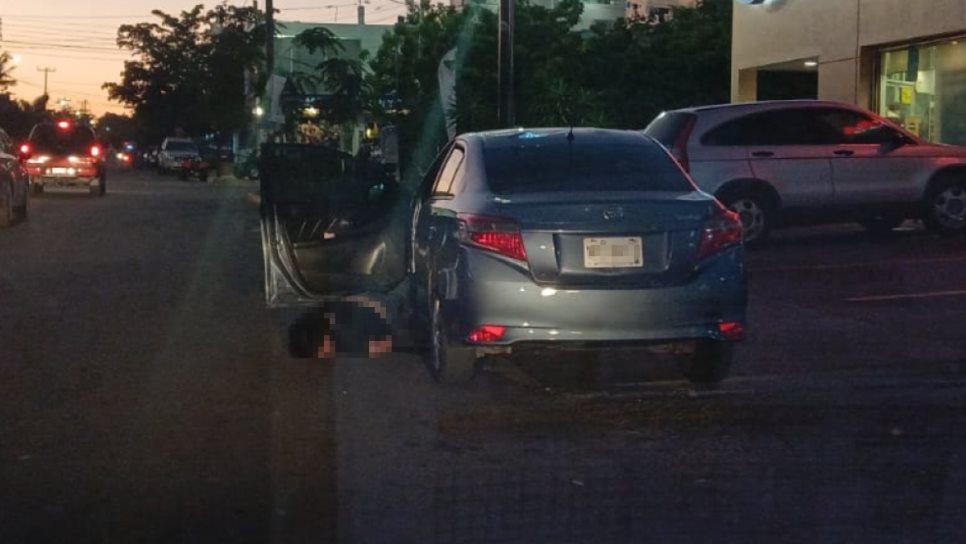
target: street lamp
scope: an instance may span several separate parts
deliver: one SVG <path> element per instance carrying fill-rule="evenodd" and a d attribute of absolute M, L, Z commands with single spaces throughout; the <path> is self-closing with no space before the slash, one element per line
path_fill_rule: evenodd
<path fill-rule="evenodd" d="M 253 113 L 256 117 L 261 118 L 264 114 L 264 109 L 259 105 L 253 109 Z"/>

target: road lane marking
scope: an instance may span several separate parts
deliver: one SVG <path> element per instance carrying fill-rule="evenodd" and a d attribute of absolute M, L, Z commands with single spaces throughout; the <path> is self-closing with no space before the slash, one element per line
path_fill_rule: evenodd
<path fill-rule="evenodd" d="M 931 298 L 961 296 L 966 296 L 966 290 L 954 290 L 950 291 L 944 291 L 917 293 L 885 295 L 879 295 L 855 297 L 844 299 L 848 302 L 862 302 L 885 301 L 909 299 Z"/>
<path fill-rule="evenodd" d="M 946 257 L 926 259 L 910 260 L 897 260 L 862 263 L 827 264 L 821 265 L 783 266 L 756 269 L 753 264 L 749 267 L 752 272 L 766 273 L 781 272 L 812 271 L 838 270 L 877 267 L 918 265 L 922 264 L 962 262 L 966 261 L 966 256 L 961 257 Z"/>

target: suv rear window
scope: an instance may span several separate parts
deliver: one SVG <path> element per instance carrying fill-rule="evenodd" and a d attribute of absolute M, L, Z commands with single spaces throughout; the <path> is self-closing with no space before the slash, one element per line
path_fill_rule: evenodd
<path fill-rule="evenodd" d="M 488 146 L 485 151 L 485 167 L 490 190 L 496 194 L 541 192 L 592 191 L 661 191 L 684 192 L 694 190 L 673 159 L 659 146 L 643 139 L 638 143 L 608 139 L 582 140 L 578 136 L 571 145 L 564 137 L 547 137 L 525 144 Z"/>
<path fill-rule="evenodd" d="M 183 141 L 170 141 L 165 144 L 164 150 L 169 151 L 178 151 L 197 152 L 198 148 L 193 142 Z"/>
<path fill-rule="evenodd" d="M 684 130 L 687 130 L 692 121 L 696 118 L 696 114 L 679 112 L 666 112 L 661 114 L 656 118 L 645 128 L 644 133 L 650 136 L 669 148 L 673 147 L 678 140 Z"/>
<path fill-rule="evenodd" d="M 31 133 L 30 140 L 35 150 L 53 153 L 69 153 L 86 154 L 96 142 L 93 132 L 89 127 L 75 125 L 68 128 L 60 128 L 53 125 L 37 125 Z"/>

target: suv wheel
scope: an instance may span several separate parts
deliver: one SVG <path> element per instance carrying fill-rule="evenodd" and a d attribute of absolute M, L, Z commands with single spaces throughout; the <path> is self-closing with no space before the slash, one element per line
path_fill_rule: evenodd
<path fill-rule="evenodd" d="M 719 383 L 729 374 L 733 356 L 733 344 L 724 341 L 700 341 L 696 344 L 694 353 L 686 356 L 681 362 L 681 370 L 685 377 L 695 386 L 711 386 Z"/>
<path fill-rule="evenodd" d="M 924 222 L 929 229 L 940 234 L 955 234 L 966 232 L 966 181 L 960 180 L 950 180 L 936 185 L 930 192 L 926 202 L 927 208 L 925 212 Z"/>
<path fill-rule="evenodd" d="M 91 196 L 98 197 L 103 197 L 106 192 L 106 179 L 101 179 L 98 185 L 93 185 L 89 186 L 89 192 Z"/>
<path fill-rule="evenodd" d="M 13 204 L 13 196 L 11 191 L 6 191 L 4 195 L 0 196 L 0 227 L 6 227 L 12 224 L 15 218 L 15 212 Z"/>
<path fill-rule="evenodd" d="M 430 346 L 429 361 L 431 373 L 437 381 L 447 383 L 461 383 L 470 381 L 474 376 L 476 359 L 474 348 L 466 347 L 454 347 L 450 345 L 442 315 L 442 304 L 438 297 L 433 296 L 431 300 L 430 317 Z"/>
<path fill-rule="evenodd" d="M 738 214 L 743 228 L 744 243 L 751 244 L 758 243 L 766 239 L 773 226 L 773 208 L 771 201 L 762 191 L 733 192 L 727 191 L 718 198 L 729 209 Z"/>

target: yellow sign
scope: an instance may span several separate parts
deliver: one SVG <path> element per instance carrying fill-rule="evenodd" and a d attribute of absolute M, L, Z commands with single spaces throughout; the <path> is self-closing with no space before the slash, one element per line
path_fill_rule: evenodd
<path fill-rule="evenodd" d="M 914 89 L 911 87 L 903 87 L 900 89 L 901 93 L 901 103 L 907 105 L 912 105 L 914 98 Z"/>

